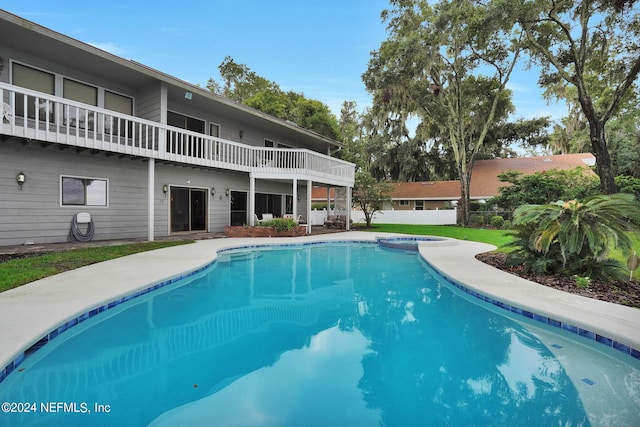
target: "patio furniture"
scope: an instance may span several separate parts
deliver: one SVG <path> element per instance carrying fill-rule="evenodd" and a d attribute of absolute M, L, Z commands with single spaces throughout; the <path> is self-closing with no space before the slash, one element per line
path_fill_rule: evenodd
<path fill-rule="evenodd" d="M 339 229 L 345 228 L 346 224 L 346 215 L 337 215 L 333 225 L 334 228 L 341 228 Z"/>
<path fill-rule="evenodd" d="M 323 223 L 323 224 L 325 228 L 329 228 L 333 226 L 336 220 L 336 216 L 334 215 L 328 215 L 325 219 Z"/>
<path fill-rule="evenodd" d="M 263 213 L 262 216 L 262 221 L 264 221 L 264 222 L 273 220 L 274 218 L 273 214 L 269 213 Z"/>

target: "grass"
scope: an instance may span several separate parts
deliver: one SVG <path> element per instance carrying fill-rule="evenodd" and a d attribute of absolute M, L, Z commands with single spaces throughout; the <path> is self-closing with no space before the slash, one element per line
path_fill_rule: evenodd
<path fill-rule="evenodd" d="M 421 235 L 429 235 L 455 238 L 461 240 L 466 240 L 482 242 L 492 244 L 498 247 L 498 251 L 506 252 L 509 250 L 502 247 L 513 239 L 508 235 L 506 230 L 501 230 L 470 228 L 457 226 L 423 225 L 380 224 L 374 224 L 370 229 L 362 228 L 357 228 L 362 231 L 381 232 L 388 232 Z M 624 253 L 619 250 L 614 250 L 611 255 L 615 259 L 626 265 L 628 257 L 633 254 L 634 250 L 640 257 L 640 233 L 636 233 L 631 236 L 633 244 L 633 249 L 629 252 Z M 634 271 L 633 278 L 640 281 L 640 268 Z"/>
<path fill-rule="evenodd" d="M 44 254 L 13 259 L 0 263 L 0 292 L 20 286 L 39 279 L 84 266 L 137 253 L 193 242 L 186 240 L 184 241 L 173 241 L 151 242 L 110 246 L 105 246 L 46 253 Z"/>
<path fill-rule="evenodd" d="M 499 248 L 512 240 L 507 234 L 506 230 L 498 230 L 475 228 L 471 228 L 456 226 L 432 225 L 415 225 L 393 224 L 373 224 L 370 229 L 362 228 L 358 228 L 358 230 L 376 232 L 387 232 L 417 235 L 427 235 L 447 237 L 463 240 L 482 242 L 494 245 Z"/>

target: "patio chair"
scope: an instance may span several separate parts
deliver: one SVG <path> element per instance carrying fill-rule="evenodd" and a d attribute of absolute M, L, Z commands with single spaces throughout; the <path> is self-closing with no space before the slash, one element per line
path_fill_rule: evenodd
<path fill-rule="evenodd" d="M 263 213 L 262 216 L 262 221 L 270 221 L 274 219 L 273 214 L 269 213 Z"/>
<path fill-rule="evenodd" d="M 261 224 L 263 221 L 259 219 L 257 215 L 255 214 L 253 214 L 254 220 L 254 224 L 257 225 L 261 225 Z"/>
<path fill-rule="evenodd" d="M 328 215 L 323 224 L 325 228 L 330 228 L 334 226 L 336 220 L 336 216 L 334 215 Z"/>
<path fill-rule="evenodd" d="M 338 228 L 345 228 L 346 224 L 346 216 L 344 215 L 337 215 L 333 225 L 333 227 Z"/>

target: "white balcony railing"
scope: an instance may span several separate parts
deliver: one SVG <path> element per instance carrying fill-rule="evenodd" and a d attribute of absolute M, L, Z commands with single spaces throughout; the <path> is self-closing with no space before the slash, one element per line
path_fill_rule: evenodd
<path fill-rule="evenodd" d="M 305 149 L 285 149 L 256 147 L 177 128 L 27 89 L 11 85 L 0 83 L 0 98 L 2 105 L 0 112 L 0 134 L 69 145 L 94 150 L 105 151 L 222 169 L 258 173 L 276 176 L 292 176 L 304 180 L 308 179 L 336 185 L 352 186 L 354 179 L 354 165 L 345 161 Z"/>

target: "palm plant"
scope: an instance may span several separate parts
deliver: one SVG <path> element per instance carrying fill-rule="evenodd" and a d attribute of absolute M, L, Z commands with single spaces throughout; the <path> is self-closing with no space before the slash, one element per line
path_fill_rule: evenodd
<path fill-rule="evenodd" d="M 624 265 L 610 258 L 610 251 L 616 248 L 627 250 L 633 246 L 628 233 L 640 230 L 640 204 L 633 195 L 620 193 L 612 195 L 600 195 L 588 198 L 583 201 L 573 200 L 566 202 L 560 201 L 545 205 L 523 205 L 514 211 L 514 239 L 509 246 L 516 248 L 508 255 L 507 262 L 510 266 L 521 264 L 535 273 L 555 273 L 585 276 L 594 279 L 614 280 L 624 273 Z"/>

